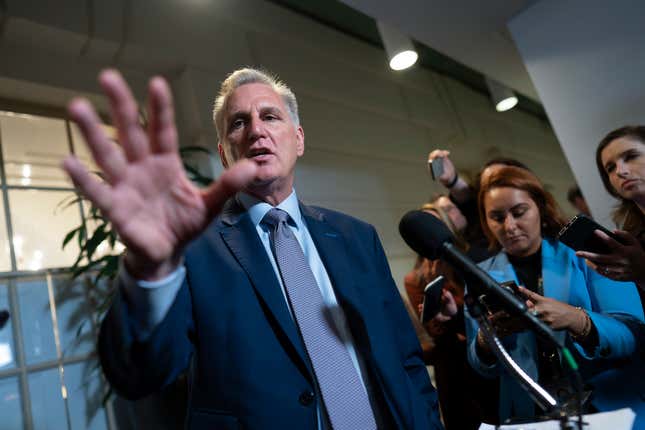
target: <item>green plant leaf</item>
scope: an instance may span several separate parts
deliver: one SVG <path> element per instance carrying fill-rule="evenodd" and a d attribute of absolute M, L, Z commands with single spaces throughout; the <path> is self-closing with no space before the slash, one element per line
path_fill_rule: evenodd
<path fill-rule="evenodd" d="M 98 284 L 101 278 L 105 277 L 112 278 L 115 276 L 118 269 L 119 256 L 112 255 L 108 255 L 103 266 L 94 278 L 94 285 Z"/>
<path fill-rule="evenodd" d="M 72 276 L 73 280 L 83 273 L 87 272 L 89 270 L 106 262 L 109 258 L 114 256 L 107 255 L 95 260 L 94 260 L 85 265 L 81 266 L 80 265 L 73 271 L 71 276 Z"/>
<path fill-rule="evenodd" d="M 63 241 L 62 245 L 62 249 L 65 249 L 66 246 L 73 238 L 82 228 L 82 226 L 79 226 L 79 227 L 67 233 Z"/>
<path fill-rule="evenodd" d="M 106 231 L 107 223 L 103 223 L 97 227 L 93 234 L 91 238 L 84 244 L 83 249 L 89 261 L 91 261 L 94 253 L 100 244 L 106 239 L 107 235 Z"/>

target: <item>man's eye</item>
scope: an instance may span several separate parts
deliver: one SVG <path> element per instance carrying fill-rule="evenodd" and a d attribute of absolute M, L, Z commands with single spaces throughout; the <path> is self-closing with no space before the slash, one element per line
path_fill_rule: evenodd
<path fill-rule="evenodd" d="M 272 114 L 269 114 L 264 117 L 264 118 L 266 121 L 270 121 L 277 120 L 278 118 L 278 117 Z"/>
<path fill-rule="evenodd" d="M 244 120 L 242 119 L 235 119 L 231 124 L 231 129 L 237 129 L 241 128 L 244 124 Z"/>
<path fill-rule="evenodd" d="M 613 172 L 615 170 L 615 166 L 614 164 L 610 164 L 605 167 L 606 172 L 609 173 Z"/>

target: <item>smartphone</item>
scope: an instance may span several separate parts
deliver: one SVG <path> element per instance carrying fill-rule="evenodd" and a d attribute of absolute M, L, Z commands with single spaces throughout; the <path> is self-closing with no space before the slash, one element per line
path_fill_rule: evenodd
<path fill-rule="evenodd" d="M 503 303 L 499 298 L 499 297 L 493 294 L 484 294 L 480 296 L 480 300 L 485 306 L 490 313 L 495 313 L 505 309 Z M 509 281 L 501 282 L 500 286 L 508 291 L 516 297 L 520 301 L 524 302 L 528 299 L 524 294 L 520 292 L 519 288 L 515 281 Z"/>
<path fill-rule="evenodd" d="M 444 162 L 443 157 L 437 157 L 430 161 L 429 162 L 429 167 L 432 178 L 432 179 L 436 181 L 444 172 Z"/>
<path fill-rule="evenodd" d="M 423 311 L 421 317 L 421 322 L 424 323 L 432 319 L 441 309 L 441 300 L 443 288 L 445 281 L 444 276 L 440 275 L 425 286 L 424 292 Z"/>
<path fill-rule="evenodd" d="M 602 254 L 606 254 L 611 253 L 610 248 L 599 238 L 594 233 L 595 230 L 600 230 L 609 236 L 618 241 L 618 239 L 613 233 L 590 218 L 583 214 L 579 214 L 572 218 L 561 230 L 558 234 L 557 239 L 564 244 L 577 251 L 587 251 Z"/>

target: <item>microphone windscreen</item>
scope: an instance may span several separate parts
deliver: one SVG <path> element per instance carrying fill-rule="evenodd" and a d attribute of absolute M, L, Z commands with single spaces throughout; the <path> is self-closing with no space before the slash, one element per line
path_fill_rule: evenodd
<path fill-rule="evenodd" d="M 440 257 L 442 246 L 444 243 L 453 241 L 453 235 L 445 224 L 436 217 L 426 212 L 419 210 L 413 210 L 404 215 L 399 224 L 399 231 L 406 244 L 420 255 L 431 260 L 434 260 Z"/>

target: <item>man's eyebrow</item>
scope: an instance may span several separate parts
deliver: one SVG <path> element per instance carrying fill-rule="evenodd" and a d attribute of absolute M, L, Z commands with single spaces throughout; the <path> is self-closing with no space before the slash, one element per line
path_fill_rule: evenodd
<path fill-rule="evenodd" d="M 249 113 L 241 110 L 233 112 L 229 115 L 229 119 L 249 117 Z"/>
<path fill-rule="evenodd" d="M 267 107 L 262 107 L 260 111 L 264 114 L 268 113 L 277 114 L 282 114 L 282 112 L 278 107 L 272 106 L 265 106 Z"/>

